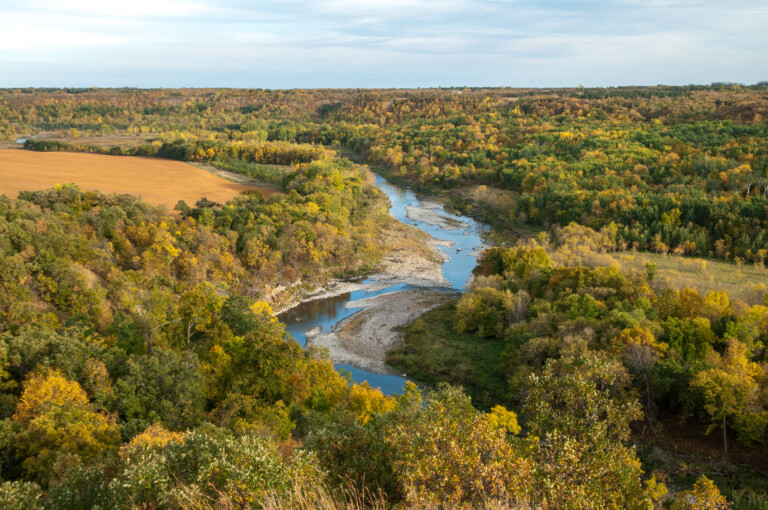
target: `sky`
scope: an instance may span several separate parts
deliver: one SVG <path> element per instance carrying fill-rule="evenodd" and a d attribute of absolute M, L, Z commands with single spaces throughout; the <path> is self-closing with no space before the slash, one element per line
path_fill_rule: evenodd
<path fill-rule="evenodd" d="M 768 0 L 753 0 L 303 0 L 129 0 L 0 0 L 0 87 L 142 87 L 337 88 L 488 86 L 543 87 L 706 84 L 717 81 L 751 84 L 768 79 Z"/>

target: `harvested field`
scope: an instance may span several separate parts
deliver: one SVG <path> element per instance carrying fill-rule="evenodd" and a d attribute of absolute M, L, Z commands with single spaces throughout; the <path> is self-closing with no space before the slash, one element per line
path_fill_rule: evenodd
<path fill-rule="evenodd" d="M 158 205 L 163 204 L 171 208 L 181 199 L 192 205 L 203 196 L 215 202 L 224 203 L 244 190 L 257 188 L 229 181 L 206 171 L 183 162 L 160 159 L 61 152 L 38 152 L 15 149 L 0 150 L 0 193 L 16 198 L 19 191 L 38 190 L 52 187 L 57 184 L 73 183 L 85 190 L 97 190 L 105 193 L 118 192 L 141 196 L 147 202 Z M 271 189 L 259 188 L 266 196 L 276 192 Z"/>

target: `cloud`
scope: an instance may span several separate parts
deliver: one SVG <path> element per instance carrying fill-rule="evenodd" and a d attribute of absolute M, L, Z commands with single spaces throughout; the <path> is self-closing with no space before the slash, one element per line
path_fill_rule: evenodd
<path fill-rule="evenodd" d="M 754 82 L 768 66 L 768 53 L 763 50 L 768 42 L 768 6 L 763 1 L 667 0 L 458 0 L 260 0 L 135 0 L 131 2 L 29 0 L 0 6 L 0 62 L 4 62 L 0 86 L 88 84 L 106 86 L 110 80 L 133 80 L 121 84 L 138 86 L 212 84 L 220 85 L 283 87 L 348 86 L 392 85 L 399 78 L 401 86 L 464 85 L 539 85 L 690 83 L 716 75 L 718 80 Z"/>
<path fill-rule="evenodd" d="M 26 0 L 25 5 L 36 12 L 59 13 L 66 13 L 89 17 L 93 16 L 131 18 L 150 18 L 165 17 L 182 18 L 200 16 L 215 9 L 214 4 L 199 1 L 183 0 L 132 0 L 128 2 L 114 2 L 99 0 Z"/>

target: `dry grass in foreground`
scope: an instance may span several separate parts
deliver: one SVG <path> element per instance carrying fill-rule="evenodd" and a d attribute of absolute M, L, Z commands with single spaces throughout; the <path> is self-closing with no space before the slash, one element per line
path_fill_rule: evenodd
<path fill-rule="evenodd" d="M 202 197 L 222 204 L 241 192 L 254 187 L 232 182 L 182 162 L 159 159 L 62 152 L 37 152 L 14 149 L 0 150 L 0 193 L 15 197 L 19 191 L 29 191 L 49 188 L 58 184 L 73 183 L 84 190 L 135 194 L 151 204 L 163 204 L 171 208 L 181 199 L 192 205 Z M 265 188 L 265 195 L 276 191 Z"/>

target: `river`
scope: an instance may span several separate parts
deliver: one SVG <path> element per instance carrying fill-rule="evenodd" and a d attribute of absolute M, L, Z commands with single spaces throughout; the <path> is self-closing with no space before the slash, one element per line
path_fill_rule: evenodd
<path fill-rule="evenodd" d="M 477 251 L 483 246 L 483 234 L 489 228 L 469 217 L 446 211 L 444 207 L 430 197 L 418 195 L 411 190 L 391 184 L 377 174 L 375 183 L 387 196 L 391 204 L 389 213 L 401 222 L 415 227 L 442 241 L 450 242 L 451 246 L 439 246 L 447 257 L 442 267 L 444 276 L 451 284 L 454 291 L 463 291 L 476 263 Z M 303 303 L 278 316 L 286 328 L 303 347 L 307 342 L 306 332 L 321 326 L 324 331 L 329 331 L 342 320 L 356 313 L 360 309 L 354 307 L 354 301 L 382 294 L 414 288 L 403 283 L 382 289 L 381 283 L 365 279 L 362 283 L 366 285 L 363 289 L 332 297 Z M 336 369 L 349 371 L 354 382 L 368 381 L 373 387 L 380 387 L 385 394 L 401 394 L 407 378 L 396 375 L 375 373 L 345 364 L 337 364 Z"/>

